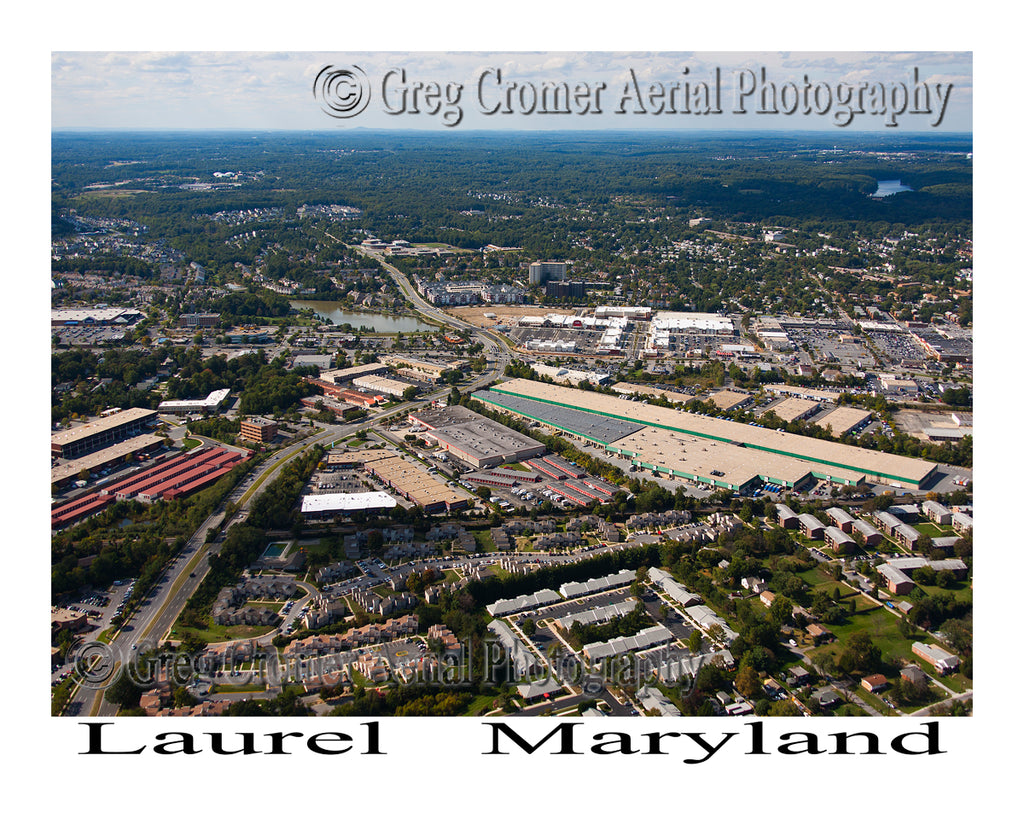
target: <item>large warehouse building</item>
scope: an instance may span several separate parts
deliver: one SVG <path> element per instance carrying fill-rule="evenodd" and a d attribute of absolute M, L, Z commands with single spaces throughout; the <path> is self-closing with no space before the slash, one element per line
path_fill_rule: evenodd
<path fill-rule="evenodd" d="M 383 512 L 395 508 L 397 501 L 386 492 L 375 491 L 373 492 L 345 493 L 330 493 L 303 496 L 301 500 L 301 513 L 305 520 L 329 520 L 339 516 L 351 515 L 356 512 Z"/>
<path fill-rule="evenodd" d="M 501 464 L 523 460 L 543 455 L 546 450 L 544 445 L 503 425 L 460 406 L 452 406 L 439 409 L 423 409 L 411 414 L 410 420 L 426 428 L 423 435 L 462 461 L 478 469 L 490 468 Z"/>
<path fill-rule="evenodd" d="M 422 508 L 426 514 L 454 511 L 468 507 L 468 499 L 450 488 L 443 482 L 414 463 L 397 456 L 394 456 L 364 463 L 364 468 L 367 473 L 375 477 L 388 488 Z"/>
<path fill-rule="evenodd" d="M 869 482 L 919 489 L 933 474 L 937 465 L 922 460 L 899 456 L 658 406 L 628 402 L 608 395 L 516 378 L 473 396 L 490 407 L 528 418 L 604 446 L 609 451 L 629 457 L 636 466 L 669 476 L 676 476 L 735 491 L 751 487 L 763 481 L 794 488 L 814 479 L 854 485 Z"/>
<path fill-rule="evenodd" d="M 83 456 L 140 434 L 145 430 L 146 426 L 157 419 L 157 411 L 147 408 L 131 408 L 118 411 L 81 425 L 55 433 L 51 437 L 51 451 L 53 455 L 70 459 Z"/>

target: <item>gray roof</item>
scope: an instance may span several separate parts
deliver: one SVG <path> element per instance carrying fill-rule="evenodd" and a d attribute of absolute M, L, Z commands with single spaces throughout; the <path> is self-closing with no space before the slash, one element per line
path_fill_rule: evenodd
<path fill-rule="evenodd" d="M 531 594 L 521 595 L 515 598 L 498 600 L 486 607 L 486 611 L 493 617 L 500 617 L 517 612 L 561 601 L 561 597 L 551 589 L 544 589 Z"/>
<path fill-rule="evenodd" d="M 604 417 L 593 413 L 570 409 L 526 398 L 490 391 L 478 391 L 471 397 L 486 404 L 496 405 L 604 443 L 610 443 L 644 429 L 644 425 Z"/>
<path fill-rule="evenodd" d="M 672 634 L 664 625 L 655 625 L 628 637 L 618 637 L 606 642 L 592 643 L 584 646 L 584 651 L 591 660 L 617 656 L 632 651 L 642 650 L 674 639 Z"/>
<path fill-rule="evenodd" d="M 559 590 L 564 597 L 571 598 L 603 591 L 632 583 L 637 578 L 634 570 L 622 569 L 620 572 L 602 577 L 579 582 L 568 582 L 563 584 Z"/>
<path fill-rule="evenodd" d="M 803 526 L 816 529 L 824 529 L 824 524 L 814 516 L 807 513 L 805 513 L 798 516 L 798 519 Z"/>
<path fill-rule="evenodd" d="M 569 628 L 576 622 L 587 625 L 607 622 L 617 617 L 624 616 L 632 612 L 638 601 L 631 597 L 623 601 L 609 605 L 567 615 L 558 620 L 558 624 L 563 628 Z"/>

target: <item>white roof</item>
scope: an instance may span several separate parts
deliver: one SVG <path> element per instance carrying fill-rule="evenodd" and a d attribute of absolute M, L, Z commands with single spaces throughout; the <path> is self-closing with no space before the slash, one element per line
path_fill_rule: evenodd
<path fill-rule="evenodd" d="M 301 513 L 306 513 L 330 511 L 356 511 L 365 509 L 388 508 L 394 508 L 398 502 L 387 492 L 377 492 L 349 493 L 332 493 L 306 496 L 302 498 Z"/>
<path fill-rule="evenodd" d="M 159 404 L 158 409 L 182 408 L 213 409 L 217 407 L 226 399 L 230 392 L 230 389 L 222 389 L 210 393 L 205 399 L 192 399 L 170 400 L 164 401 Z"/>

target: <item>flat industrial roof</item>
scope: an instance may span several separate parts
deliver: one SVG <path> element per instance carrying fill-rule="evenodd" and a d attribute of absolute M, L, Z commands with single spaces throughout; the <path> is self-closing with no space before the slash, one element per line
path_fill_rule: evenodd
<path fill-rule="evenodd" d="M 727 411 L 751 399 L 749 394 L 731 390 L 721 390 L 709 396 L 709 400 L 722 409 Z"/>
<path fill-rule="evenodd" d="M 143 434 L 63 464 L 51 468 L 51 483 L 55 483 L 73 476 L 77 476 L 83 468 L 91 470 L 102 465 L 152 446 L 165 443 L 165 439 L 154 434 Z"/>
<path fill-rule="evenodd" d="M 352 380 L 355 385 L 368 389 L 377 390 L 384 393 L 394 395 L 398 395 L 403 394 L 404 390 L 414 385 L 401 381 L 377 375 L 364 375 Z"/>
<path fill-rule="evenodd" d="M 826 414 L 813 420 L 814 424 L 824 429 L 830 427 L 834 436 L 839 437 L 869 419 L 872 414 L 868 411 L 853 407 L 837 407 Z"/>
<path fill-rule="evenodd" d="M 126 424 L 156 418 L 157 411 L 147 408 L 136 407 L 122 410 L 118 412 L 72 428 L 54 433 L 51 437 L 51 443 L 63 446 L 90 436 L 110 430 Z"/>
<path fill-rule="evenodd" d="M 396 489 L 406 494 L 416 503 L 425 506 L 437 503 L 451 504 L 466 501 L 465 497 L 453 491 L 444 483 L 436 479 L 424 470 L 396 456 L 373 462 L 367 466 L 380 477 L 394 485 Z"/>
<path fill-rule="evenodd" d="M 173 399 L 161 402 L 158 406 L 158 411 L 168 409 L 173 407 L 182 408 L 192 408 L 201 409 L 214 408 L 220 405 L 229 395 L 230 389 L 225 388 L 211 392 L 205 399 Z"/>
<path fill-rule="evenodd" d="M 479 414 L 475 413 L 463 406 L 457 404 L 438 408 L 424 407 L 408 414 L 410 419 L 431 428 L 443 427 L 481 418 Z"/>
<path fill-rule="evenodd" d="M 390 355 L 385 357 L 384 361 L 390 366 L 403 366 L 414 369 L 417 368 L 423 368 L 436 371 L 440 373 L 451 369 L 452 364 L 448 363 L 435 362 L 409 357 L 394 355 Z"/>
<path fill-rule="evenodd" d="M 321 372 L 319 377 L 324 380 L 337 383 L 340 380 L 350 380 L 357 377 L 381 372 L 387 369 L 387 365 L 381 362 L 376 362 L 342 369 L 328 370 Z"/>
<path fill-rule="evenodd" d="M 306 496 L 302 497 L 301 512 L 304 514 L 320 512 L 341 511 L 345 512 L 372 509 L 394 508 L 397 504 L 396 500 L 386 492 L 375 491 L 358 493 L 332 493 Z"/>
<path fill-rule="evenodd" d="M 428 431 L 427 435 L 448 446 L 479 460 L 500 457 L 506 460 L 515 460 L 526 454 L 537 454 L 545 449 L 543 444 L 487 418 L 479 417 L 479 419 Z"/>
<path fill-rule="evenodd" d="M 495 392 L 491 391 L 480 391 L 473 394 L 474 399 L 521 415 L 604 444 L 610 443 L 644 428 L 643 424 L 625 420 L 614 419 L 581 410 L 547 404 L 543 402 L 508 394 Z"/>
<path fill-rule="evenodd" d="M 663 471 L 669 470 L 739 488 L 760 476 L 786 486 L 796 485 L 809 476 L 813 468 L 808 462 L 781 455 L 759 451 L 722 442 L 648 426 L 641 431 L 616 441 L 613 446 L 630 454 L 641 463 Z M 863 473 L 847 471 L 831 470 L 837 476 L 856 484 L 864 478 Z"/>
<path fill-rule="evenodd" d="M 90 319 L 95 322 L 100 322 L 104 321 L 111 322 L 119 318 L 140 318 L 144 316 L 143 312 L 130 308 L 115 308 L 95 308 L 61 309 L 51 310 L 51 322 L 83 322 Z"/>
<path fill-rule="evenodd" d="M 770 411 L 787 423 L 801 417 L 813 408 L 820 406 L 818 401 L 803 398 L 791 397 L 783 400 L 775 406 L 770 407 Z"/>
<path fill-rule="evenodd" d="M 791 457 L 825 468 L 831 473 L 840 470 L 861 472 L 871 479 L 919 484 L 932 473 L 936 465 L 926 461 L 793 434 L 700 415 L 678 409 L 669 409 L 647 404 L 627 403 L 608 395 L 522 379 L 516 379 L 493 386 L 493 391 L 530 398 L 558 406 L 575 408 L 617 419 L 653 426 L 715 440 L 742 443 L 744 447 Z"/>
<path fill-rule="evenodd" d="M 329 450 L 327 454 L 327 465 L 348 464 L 364 464 L 395 457 L 395 452 L 385 449 L 372 449 L 344 450 Z"/>

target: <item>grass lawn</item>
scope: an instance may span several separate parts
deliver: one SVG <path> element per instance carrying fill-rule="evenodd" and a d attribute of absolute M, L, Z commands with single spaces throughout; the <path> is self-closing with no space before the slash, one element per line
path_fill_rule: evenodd
<path fill-rule="evenodd" d="M 353 685 L 357 685 L 363 687 L 363 688 L 374 687 L 374 684 L 353 666 L 349 666 L 350 679 Z"/>
<path fill-rule="evenodd" d="M 188 637 L 193 637 L 209 644 L 241 639 L 248 639 L 264 635 L 274 630 L 277 626 L 251 626 L 247 625 L 223 626 L 211 623 L 204 629 L 185 627 L 177 624 L 172 628 L 171 635 L 173 639 L 182 640 Z"/>
<path fill-rule="evenodd" d="M 798 573 L 797 576 L 804 580 L 807 584 L 816 588 L 824 584 L 830 584 L 837 585 L 837 581 L 835 581 L 834 577 L 823 570 L 816 566 L 805 571 Z M 830 587 L 827 591 L 831 592 Z"/>
<path fill-rule="evenodd" d="M 973 589 L 968 581 L 955 581 L 943 589 L 936 585 L 927 585 L 919 584 L 920 588 L 930 596 L 934 596 L 944 592 L 952 594 L 956 601 L 973 602 Z"/>
<path fill-rule="evenodd" d="M 197 447 L 201 446 L 203 442 L 197 439 L 193 438 L 185 438 L 182 443 L 182 451 L 188 451 Z"/>
<path fill-rule="evenodd" d="M 914 524 L 914 528 L 918 530 L 921 534 L 934 539 L 939 537 L 958 536 L 952 526 L 940 526 L 930 522 L 923 521 Z"/>
<path fill-rule="evenodd" d="M 527 536 L 520 536 L 515 539 L 516 546 L 516 550 L 520 552 L 530 552 L 535 551 L 532 539 Z"/>
<path fill-rule="evenodd" d="M 898 628 L 899 619 L 882 607 L 876 606 L 857 611 L 847 618 L 847 622 L 828 626 L 838 639 L 807 653 L 816 664 L 821 657 L 829 654 L 836 658 L 842 653 L 845 641 L 854 633 L 863 632 L 869 636 L 873 644 L 878 647 L 886 663 L 901 657 L 908 662 L 916 662 L 918 658 L 910 651 L 914 640 L 903 637 Z"/>
<path fill-rule="evenodd" d="M 944 700 L 948 698 L 948 693 L 934 684 L 929 684 L 928 689 L 928 696 L 920 701 L 916 701 L 912 703 L 896 703 L 900 710 L 906 713 L 909 713 Z"/>
<path fill-rule="evenodd" d="M 919 663 L 926 672 L 935 677 L 941 680 L 942 684 L 946 686 L 950 689 L 958 693 L 962 693 L 973 688 L 973 682 L 963 674 L 958 672 L 941 677 L 936 673 L 931 673 L 935 670 L 929 667 L 927 663 L 923 663 L 919 659 Z M 944 691 L 941 698 L 949 696 Z"/>
<path fill-rule="evenodd" d="M 354 616 L 361 613 L 366 615 L 366 610 L 359 605 L 350 595 L 342 598 Z"/>
<path fill-rule="evenodd" d="M 473 535 L 479 550 L 485 552 L 493 552 L 498 550 L 489 531 L 485 530 L 475 530 Z"/>
<path fill-rule="evenodd" d="M 479 716 L 493 709 L 493 703 L 496 698 L 495 694 L 479 694 L 471 700 L 463 711 L 463 715 L 474 716 Z"/>
<path fill-rule="evenodd" d="M 262 684 L 232 685 L 228 684 L 214 684 L 211 688 L 211 694 L 224 693 L 251 693 L 262 692 L 266 690 L 266 686 Z"/>
<path fill-rule="evenodd" d="M 314 543 L 304 542 L 302 546 L 307 556 L 307 564 L 309 561 L 309 557 L 322 555 L 331 556 L 329 546 L 322 539 Z"/>
<path fill-rule="evenodd" d="M 260 600 L 251 600 L 250 603 L 257 607 L 271 609 L 277 612 L 280 612 L 284 605 L 284 601 Z"/>
<path fill-rule="evenodd" d="M 398 590 L 394 589 L 387 583 L 383 583 L 376 586 L 370 587 L 370 591 L 375 593 L 382 598 L 401 595 L 406 590 L 402 589 Z"/>

